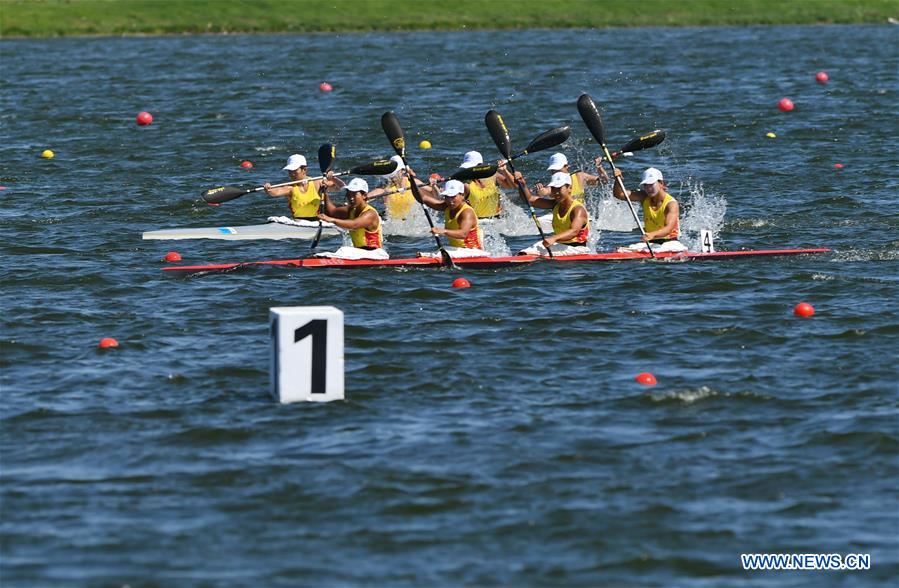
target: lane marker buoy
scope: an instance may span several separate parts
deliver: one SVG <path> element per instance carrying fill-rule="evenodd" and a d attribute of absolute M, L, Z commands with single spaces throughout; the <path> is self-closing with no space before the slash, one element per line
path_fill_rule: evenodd
<path fill-rule="evenodd" d="M 649 386 L 656 385 L 657 383 L 656 377 L 652 373 L 646 372 L 642 372 L 635 377 L 635 380 L 639 383 Z"/>

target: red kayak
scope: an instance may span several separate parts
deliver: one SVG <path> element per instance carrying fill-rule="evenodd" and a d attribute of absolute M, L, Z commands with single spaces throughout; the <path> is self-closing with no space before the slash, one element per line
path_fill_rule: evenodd
<path fill-rule="evenodd" d="M 269 260 L 237 263 L 171 266 L 162 269 L 166 272 L 179 275 L 212 272 L 225 272 L 249 267 L 266 266 L 278 266 L 292 268 L 369 268 L 392 267 L 406 268 L 419 267 L 442 267 L 440 258 L 416 257 L 381 260 L 348 260 L 328 258 L 318 258 Z M 505 257 L 476 257 L 455 259 L 454 263 L 461 268 L 470 269 L 490 269 L 528 265 L 532 263 L 559 263 L 602 262 L 652 259 L 648 252 L 615 252 L 550 258 L 530 255 L 521 255 Z M 727 252 L 702 253 L 688 252 L 666 253 L 656 253 L 654 258 L 678 261 L 700 261 L 723 260 L 751 257 L 817 254 L 831 252 L 826 248 L 809 248 L 805 249 L 751 250 Z"/>

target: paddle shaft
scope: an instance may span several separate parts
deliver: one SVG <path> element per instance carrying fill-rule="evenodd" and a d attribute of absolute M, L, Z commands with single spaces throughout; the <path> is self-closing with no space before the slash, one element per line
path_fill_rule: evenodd
<path fill-rule="evenodd" d="M 435 229 L 435 225 L 425 204 L 421 196 L 418 185 L 413 176 L 409 175 L 410 180 L 410 188 L 413 194 L 413 196 L 420 204 L 431 229 Z M 444 248 L 442 243 L 438 235 L 432 233 L 434 237 L 436 244 L 442 255 L 449 257 L 448 253 Z M 405 167 L 407 175 L 409 174 L 409 168 L 404 153 L 399 153 Z"/>
<path fill-rule="evenodd" d="M 334 159 L 336 156 L 336 148 L 330 144 L 324 144 L 319 148 L 318 157 L 320 171 L 325 177 L 333 165 Z M 326 212 L 326 188 L 323 181 L 319 186 L 318 191 L 320 201 L 319 210 L 319 222 L 317 231 L 310 248 L 313 252 L 317 247 L 323 231 L 323 222 L 321 216 Z"/>
<path fill-rule="evenodd" d="M 451 257 L 444 247 L 438 235 L 433 232 L 435 226 L 420 193 L 415 177 L 411 174 L 405 155 L 405 142 L 403 129 L 395 113 L 390 111 L 381 116 L 381 125 L 394 150 L 401 160 L 410 180 L 410 186 L 414 197 L 420 204 L 430 227 L 442 259 L 444 266 L 457 268 Z"/>
<path fill-rule="evenodd" d="M 540 235 L 542 241 L 546 241 L 546 236 L 541 225 L 534 209 L 526 195 L 525 191 L 526 189 L 522 180 L 516 177 L 515 176 L 516 172 L 514 167 L 511 163 L 511 158 L 507 164 L 516 182 L 520 198 L 527 204 L 530 215 Z M 550 258 L 553 258 L 553 254 L 550 247 L 546 249 Z"/>
<path fill-rule="evenodd" d="M 604 125 L 598 108 L 592 98 L 587 94 L 582 94 L 577 101 L 577 107 L 581 117 L 591 134 L 600 146 L 605 159 L 610 165 L 617 182 L 624 195 L 634 220 L 645 239 L 646 233 L 638 217 L 622 180 L 616 173 L 616 167 L 605 141 Z M 650 245 L 647 241 L 647 248 L 651 256 L 656 257 Z"/>
<path fill-rule="evenodd" d="M 612 156 L 604 142 L 600 144 L 600 145 L 605 157 L 612 169 L 614 177 L 623 193 L 628 204 L 633 217 L 643 237 L 646 238 L 646 233 L 644 228 L 637 215 L 632 201 L 630 200 L 628 192 L 623 182 L 622 178 L 615 173 L 617 169 L 614 163 Z M 651 247 L 651 244 L 647 241 L 647 248 L 652 258 L 656 257 Z"/>

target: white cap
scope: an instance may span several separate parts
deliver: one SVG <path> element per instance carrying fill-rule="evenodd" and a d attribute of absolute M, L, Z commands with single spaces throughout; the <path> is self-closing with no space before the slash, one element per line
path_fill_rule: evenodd
<path fill-rule="evenodd" d="M 663 179 L 662 173 L 656 168 L 651 167 L 646 169 L 643 173 L 641 181 L 641 185 L 653 184 L 658 181 L 662 181 Z"/>
<path fill-rule="evenodd" d="M 444 189 L 440 194 L 447 199 L 452 198 L 460 194 L 464 194 L 464 185 L 461 181 L 455 180 L 450 180 L 446 182 Z"/>
<path fill-rule="evenodd" d="M 395 155 L 390 158 L 391 161 L 396 161 L 397 165 L 396 169 L 392 172 L 386 175 L 385 177 L 391 177 L 399 175 L 405 171 L 405 166 L 402 159 L 399 155 Z"/>
<path fill-rule="evenodd" d="M 549 181 L 548 187 L 561 187 L 564 185 L 572 185 L 571 174 L 564 172 L 557 172 L 552 175 L 550 182 Z"/>
<path fill-rule="evenodd" d="M 369 189 L 368 183 L 364 180 L 360 178 L 354 178 L 345 186 L 344 190 L 348 192 L 363 192 L 367 193 Z"/>
<path fill-rule="evenodd" d="M 298 154 L 294 154 L 289 157 L 286 165 L 282 168 L 283 170 L 294 171 L 303 166 L 307 166 L 306 158 L 302 155 Z"/>
<path fill-rule="evenodd" d="M 460 166 L 462 168 L 470 168 L 482 164 L 484 160 L 481 154 L 477 151 L 470 151 L 464 154 L 463 161 Z"/>
<path fill-rule="evenodd" d="M 550 158 L 549 162 L 548 171 L 559 171 L 568 164 L 567 158 L 564 154 L 560 153 L 554 153 Z"/>

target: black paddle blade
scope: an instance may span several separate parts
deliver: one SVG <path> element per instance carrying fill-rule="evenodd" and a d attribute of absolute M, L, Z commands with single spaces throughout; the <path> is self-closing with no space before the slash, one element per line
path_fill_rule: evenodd
<path fill-rule="evenodd" d="M 232 187 L 218 187 L 201 192 L 202 197 L 207 203 L 214 204 L 218 204 L 232 200 L 249 193 L 253 191 Z"/>
<path fill-rule="evenodd" d="M 664 130 L 654 130 L 654 131 L 633 139 L 630 141 L 618 151 L 622 153 L 627 152 L 632 152 L 653 147 L 659 144 L 665 140 L 666 134 Z"/>
<path fill-rule="evenodd" d="M 592 98 L 587 94 L 582 94 L 577 101 L 577 107 L 581 117 L 595 139 L 601 145 L 605 145 L 604 134 L 604 129 L 602 119 L 598 109 Z"/>
<path fill-rule="evenodd" d="M 452 258 L 446 250 L 442 246 L 438 249 L 441 255 L 442 265 L 449 268 L 455 268 L 457 267 Z"/>
<path fill-rule="evenodd" d="M 395 113 L 391 111 L 387 111 L 381 118 L 381 126 L 395 151 L 399 156 L 405 160 L 405 142 L 403 129 Z"/>
<path fill-rule="evenodd" d="M 393 160 L 380 160 L 357 166 L 350 170 L 350 174 L 357 175 L 387 175 L 393 173 L 398 166 L 397 162 Z"/>
<path fill-rule="evenodd" d="M 336 147 L 331 144 L 322 144 L 318 151 L 318 159 L 319 165 L 322 175 L 325 175 L 331 168 L 336 157 Z"/>
<path fill-rule="evenodd" d="M 545 132 L 535 137 L 522 153 L 517 157 L 541 151 L 562 144 L 569 138 L 571 133 L 570 126 L 564 126 L 555 128 Z"/>
<path fill-rule="evenodd" d="M 485 117 L 485 121 L 488 131 L 501 154 L 507 159 L 511 159 L 511 141 L 509 132 L 500 114 L 494 110 L 490 110 Z"/>
<path fill-rule="evenodd" d="M 460 168 L 448 177 L 452 179 L 464 182 L 491 177 L 497 173 L 498 169 L 497 164 L 486 164 L 486 163 L 467 168 Z"/>

